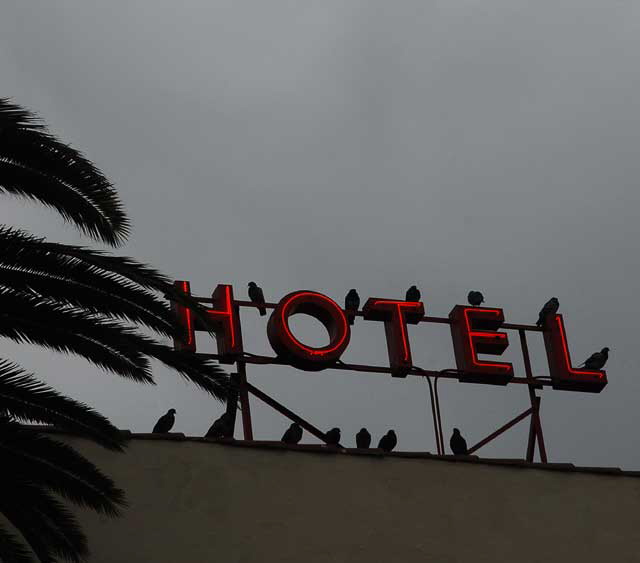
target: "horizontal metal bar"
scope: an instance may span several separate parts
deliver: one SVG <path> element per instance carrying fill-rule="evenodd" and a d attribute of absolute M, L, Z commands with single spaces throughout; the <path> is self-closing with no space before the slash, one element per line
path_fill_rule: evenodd
<path fill-rule="evenodd" d="M 538 332 L 542 332 L 542 328 L 535 325 L 531 325 L 507 323 L 503 323 L 500 328 L 507 330 L 522 330 Z M 238 300 L 234 300 L 235 306 L 254 308 L 263 307 L 267 309 L 275 309 L 278 304 L 266 302 L 263 304 L 257 304 L 250 301 Z M 451 324 L 449 317 L 425 316 L 419 321 L 422 322 L 440 324 Z M 213 303 L 212 299 L 198 296 L 193 296 L 193 299 L 200 302 L 207 303 Z M 363 317 L 363 312 L 359 309 L 353 316 Z"/>
<path fill-rule="evenodd" d="M 257 304 L 253 302 L 249 301 L 234 300 L 234 304 L 241 307 L 247 307 L 254 308 L 263 307 L 269 309 L 275 309 L 278 305 L 275 303 L 271 303 Z"/>
<path fill-rule="evenodd" d="M 326 368 L 344 371 L 352 371 L 370 373 L 377 373 L 392 374 L 391 368 L 387 366 L 375 366 L 360 364 L 351 364 L 340 361 Z M 425 370 L 414 366 L 409 372 L 409 375 L 424 377 L 439 377 L 449 379 L 459 379 L 460 374 L 457 370 L 451 369 L 437 371 L 431 370 Z M 290 364 L 276 357 L 265 356 L 249 354 L 241 357 L 240 360 L 249 364 L 264 365 L 281 365 L 290 366 Z M 531 384 L 533 380 L 523 377 L 513 377 L 508 383 L 523 384 Z M 546 386 L 552 386 L 551 380 L 543 379 L 534 379 L 535 385 Z M 221 356 L 217 354 L 198 353 L 199 356 L 215 360 L 220 360 Z"/>
<path fill-rule="evenodd" d="M 514 324 L 512 323 L 503 323 L 500 327 L 501 329 L 512 330 L 521 330 L 537 332 L 543 332 L 542 328 L 535 325 Z"/>

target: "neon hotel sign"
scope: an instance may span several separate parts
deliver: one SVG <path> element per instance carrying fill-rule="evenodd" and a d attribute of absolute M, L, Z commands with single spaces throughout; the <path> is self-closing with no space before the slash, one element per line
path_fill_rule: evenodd
<path fill-rule="evenodd" d="M 317 371 L 329 368 L 337 362 L 349 345 L 350 337 L 349 311 L 344 310 L 328 296 L 314 291 L 293 291 L 282 298 L 268 320 L 267 331 L 269 342 L 280 360 L 302 370 Z M 478 355 L 500 356 L 509 346 L 508 334 L 499 330 L 504 322 L 503 310 L 499 308 L 487 308 L 456 305 L 448 315 L 456 363 L 460 381 L 477 383 L 507 385 L 514 375 L 512 363 L 480 359 Z M 242 357 L 243 350 L 240 320 L 231 285 L 219 284 L 213 293 L 211 307 L 207 309 L 207 327 L 186 307 L 174 303 L 181 334 L 175 341 L 176 349 L 196 352 L 195 330 L 209 330 L 215 333 L 220 361 L 224 363 L 233 363 Z M 406 325 L 426 321 L 424 303 L 377 298 L 368 298 L 361 313 L 366 321 L 375 321 L 384 323 L 391 372 L 394 377 L 405 377 L 413 367 L 411 346 Z M 571 363 L 562 315 L 556 314 L 547 317 L 543 326 L 543 336 L 553 388 L 577 391 L 600 392 L 607 383 L 606 372 L 574 368 Z M 322 322 L 330 337 L 329 345 L 318 348 L 307 345 L 296 338 L 289 325 L 289 318 L 295 314 L 307 314 Z M 189 281 L 179 281 L 174 285 L 186 294 L 190 294 Z"/>

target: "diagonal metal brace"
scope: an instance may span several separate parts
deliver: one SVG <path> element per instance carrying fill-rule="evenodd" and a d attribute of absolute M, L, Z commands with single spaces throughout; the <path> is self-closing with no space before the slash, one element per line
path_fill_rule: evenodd
<path fill-rule="evenodd" d="M 248 382 L 245 382 L 246 390 L 283 415 L 293 421 L 297 423 L 315 437 L 328 444 L 325 433 L 309 423 L 302 418 L 268 395 Z M 341 445 L 337 443 L 336 447 L 341 448 L 345 448 Z"/>
<path fill-rule="evenodd" d="M 509 429 L 513 426 L 527 417 L 533 414 L 533 408 L 530 408 L 525 411 L 508 422 L 504 425 L 499 428 L 491 434 L 482 440 L 472 447 L 468 449 L 468 455 L 473 453 Z"/>

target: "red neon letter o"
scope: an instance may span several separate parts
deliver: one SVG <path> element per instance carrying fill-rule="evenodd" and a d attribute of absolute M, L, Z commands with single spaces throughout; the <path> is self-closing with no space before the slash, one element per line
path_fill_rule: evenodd
<path fill-rule="evenodd" d="M 348 345 L 350 338 L 350 329 L 345 313 L 332 299 L 320 293 L 308 291 L 296 291 L 287 295 L 281 300 L 268 321 L 267 332 L 268 338 L 272 347 L 278 356 L 299 369 L 311 371 L 318 371 L 326 368 L 338 360 Z M 329 334 L 330 341 L 327 346 L 320 348 L 314 348 L 304 345 L 293 336 L 288 323 L 289 316 L 299 313 L 311 315 L 322 323 Z"/>

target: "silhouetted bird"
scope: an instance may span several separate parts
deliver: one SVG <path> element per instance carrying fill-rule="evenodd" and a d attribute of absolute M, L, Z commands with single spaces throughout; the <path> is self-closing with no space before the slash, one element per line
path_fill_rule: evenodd
<path fill-rule="evenodd" d="M 597 370 L 601 370 L 607 362 L 610 348 L 605 347 L 599 352 L 597 352 L 591 355 L 580 367 L 583 367 L 587 369 Z"/>
<path fill-rule="evenodd" d="M 248 293 L 249 297 L 252 302 L 260 305 L 265 303 L 265 300 L 262 288 L 256 285 L 254 281 L 248 283 Z M 259 312 L 262 317 L 266 315 L 266 307 L 258 307 Z"/>
<path fill-rule="evenodd" d="M 482 293 L 478 291 L 470 291 L 468 294 L 468 303 L 473 306 L 476 307 L 480 306 L 484 301 L 484 297 Z"/>
<path fill-rule="evenodd" d="M 302 438 L 303 432 L 301 426 L 297 423 L 292 423 L 288 429 L 287 429 L 282 438 L 281 441 L 286 444 L 298 444 Z"/>
<path fill-rule="evenodd" d="M 467 455 L 468 450 L 466 441 L 461 435 L 459 429 L 454 428 L 452 436 L 450 440 L 450 448 L 454 455 Z"/>
<path fill-rule="evenodd" d="M 232 420 L 230 416 L 226 413 L 224 413 L 213 423 L 205 435 L 205 437 L 210 438 L 216 438 L 231 437 L 233 433 Z"/>
<path fill-rule="evenodd" d="M 389 452 L 393 450 L 397 444 L 397 438 L 396 434 L 393 430 L 389 430 L 380 440 L 378 444 L 378 448 L 386 452 Z"/>
<path fill-rule="evenodd" d="M 371 435 L 366 428 L 362 428 L 356 435 L 356 444 L 357 448 L 362 449 L 369 449 L 371 442 Z"/>
<path fill-rule="evenodd" d="M 555 315 L 559 308 L 559 302 L 556 297 L 552 297 L 543 307 L 540 312 L 538 320 L 535 324 L 540 328 L 544 323 L 546 318 L 551 315 Z"/>
<path fill-rule="evenodd" d="M 409 302 L 419 302 L 421 297 L 421 294 L 416 285 L 413 285 L 407 290 L 406 294 L 406 298 L 405 300 Z"/>
<path fill-rule="evenodd" d="M 341 433 L 339 428 L 333 428 L 325 434 L 326 443 L 329 445 L 338 445 L 340 441 Z"/>
<path fill-rule="evenodd" d="M 345 298 L 345 310 L 347 314 L 350 326 L 354 324 L 355 314 L 358 310 L 360 305 L 360 297 L 355 289 L 350 289 Z"/>
<path fill-rule="evenodd" d="M 176 411 L 172 408 L 173 409 L 169 409 L 167 413 L 159 418 L 155 425 L 153 429 L 153 433 L 169 433 L 173 426 L 175 422 L 175 415 Z"/>

